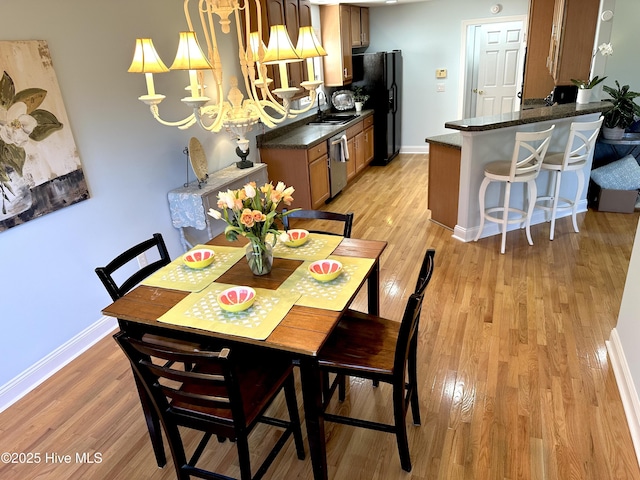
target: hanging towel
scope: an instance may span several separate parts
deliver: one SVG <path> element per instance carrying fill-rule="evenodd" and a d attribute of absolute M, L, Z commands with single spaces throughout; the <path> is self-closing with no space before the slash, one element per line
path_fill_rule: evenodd
<path fill-rule="evenodd" d="M 347 139 L 346 135 L 342 135 L 340 139 L 340 160 L 341 162 L 345 162 L 349 160 L 349 153 L 348 148 Z"/>

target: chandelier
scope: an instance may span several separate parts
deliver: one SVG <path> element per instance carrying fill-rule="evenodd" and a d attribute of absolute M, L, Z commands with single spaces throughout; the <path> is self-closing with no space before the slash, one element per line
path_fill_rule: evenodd
<path fill-rule="evenodd" d="M 189 8 L 190 0 L 184 0 L 184 10 L 188 31 L 181 32 L 176 58 L 168 69 L 156 51 L 150 38 L 136 38 L 134 57 L 128 72 L 145 73 L 147 93 L 138 99 L 148 105 L 153 116 L 161 124 L 185 129 L 197 124 L 209 132 L 229 131 L 235 137 L 238 147 L 235 152 L 245 161 L 249 151 L 249 143 L 246 136 L 258 121 L 272 129 L 285 120 L 310 110 L 316 98 L 317 90 L 323 83 L 315 77 L 313 58 L 327 55 L 310 25 L 300 28 L 295 48 L 284 25 L 271 25 L 268 46 L 263 43 L 262 6 L 259 0 L 197 0 L 200 31 L 206 43 L 207 51 L 205 55 L 196 36 Z M 177 121 L 162 120 L 158 106 L 166 97 L 155 91 L 153 73 L 165 73 L 171 70 L 186 70 L 189 75 L 188 95 L 180 100 L 193 111 L 186 117 Z M 225 77 L 219 52 L 218 29 L 226 36 L 231 32 L 231 15 L 234 19 L 241 78 L 234 76 Z M 288 84 L 287 63 L 303 61 L 307 63 L 307 79 L 298 86 Z M 302 89 L 306 90 L 309 102 L 305 108 L 292 110 L 292 99 Z M 269 78 L 267 64 L 278 68 L 279 82 Z M 229 89 L 225 99 L 222 80 L 228 81 Z M 204 76 L 208 70 L 207 80 L 213 83 L 211 87 L 205 85 Z M 205 94 L 210 87 L 213 94 L 211 98 Z M 216 28 L 216 16 L 220 24 Z"/>

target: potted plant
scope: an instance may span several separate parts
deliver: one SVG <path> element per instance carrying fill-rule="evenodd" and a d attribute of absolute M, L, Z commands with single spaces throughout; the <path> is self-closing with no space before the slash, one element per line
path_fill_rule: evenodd
<path fill-rule="evenodd" d="M 365 102 L 369 99 L 369 95 L 366 94 L 363 87 L 355 86 L 352 91 L 353 91 L 353 95 L 356 112 L 360 112 L 362 109 Z"/>
<path fill-rule="evenodd" d="M 578 93 L 576 103 L 581 104 L 585 104 L 591 102 L 591 92 L 593 88 L 604 81 L 608 77 L 601 77 L 596 76 L 592 79 L 587 81 L 583 80 L 571 79 L 571 82 L 578 87 Z"/>
<path fill-rule="evenodd" d="M 640 93 L 629 91 L 629 85 L 620 86 L 618 81 L 615 80 L 616 88 L 608 86 L 603 86 L 604 91 L 610 95 L 613 106 L 614 107 L 604 113 L 603 132 L 603 136 L 608 139 L 621 139 L 625 131 L 634 121 L 634 116 L 640 116 L 640 106 L 634 102 L 634 99 L 640 95 Z"/>

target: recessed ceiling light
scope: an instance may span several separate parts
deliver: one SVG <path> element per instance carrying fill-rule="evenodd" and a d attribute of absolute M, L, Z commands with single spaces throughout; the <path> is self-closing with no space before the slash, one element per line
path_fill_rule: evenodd
<path fill-rule="evenodd" d="M 386 0 L 385 3 L 389 4 L 393 4 L 397 3 L 398 0 Z"/>

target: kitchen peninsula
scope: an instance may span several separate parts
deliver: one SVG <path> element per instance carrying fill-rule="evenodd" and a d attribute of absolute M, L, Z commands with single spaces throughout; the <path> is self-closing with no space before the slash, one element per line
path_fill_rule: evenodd
<path fill-rule="evenodd" d="M 433 221 L 453 230 L 453 237 L 465 242 L 475 239 L 480 223 L 480 216 L 478 196 L 484 173 L 484 166 L 491 161 L 511 158 L 515 142 L 515 133 L 519 131 L 542 131 L 556 125 L 548 152 L 564 152 L 571 122 L 587 122 L 597 120 L 602 112 L 611 108 L 610 102 L 596 102 L 587 104 L 567 104 L 536 108 L 496 115 L 479 117 L 447 122 L 444 127 L 459 132 L 425 138 L 429 148 L 429 188 L 428 199 Z M 575 193 L 577 181 L 575 175 L 565 175 L 562 180 L 560 195 L 571 198 Z M 515 187 L 511 195 L 511 205 L 523 209 L 526 198 L 523 190 Z M 497 205 L 501 194 L 498 185 L 493 184 L 487 191 L 487 206 Z M 547 192 L 549 181 L 548 172 L 541 172 L 537 182 L 538 192 Z M 498 224 L 485 224 L 483 237 L 499 234 Z M 545 222 L 544 211 L 535 210 L 531 225 Z M 578 212 L 587 211 L 586 188 L 581 195 Z M 591 167 L 591 159 L 585 173 L 588 178 Z M 519 225 L 511 225 L 512 230 Z"/>

